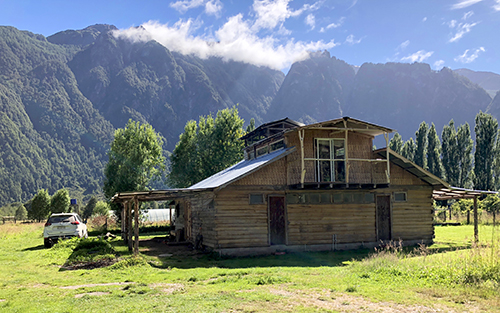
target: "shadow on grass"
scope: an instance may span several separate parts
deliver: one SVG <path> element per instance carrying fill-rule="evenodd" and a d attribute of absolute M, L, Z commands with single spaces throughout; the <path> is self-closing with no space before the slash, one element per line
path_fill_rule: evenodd
<path fill-rule="evenodd" d="M 347 265 L 350 261 L 361 260 L 373 253 L 373 250 L 363 249 L 364 250 L 346 251 L 308 252 L 301 252 L 289 253 L 281 255 L 273 255 L 246 257 L 222 257 L 215 253 L 194 256 L 174 256 L 167 258 L 160 258 L 160 263 L 156 263 L 152 262 L 150 265 L 156 268 L 178 268 L 182 269 L 201 268 L 208 268 L 213 267 L 233 269 L 240 268 L 277 267 L 334 267 Z"/>
<path fill-rule="evenodd" d="M 36 246 L 23 249 L 22 251 L 34 251 L 46 249 L 45 248 L 43 244 L 40 245 Z"/>

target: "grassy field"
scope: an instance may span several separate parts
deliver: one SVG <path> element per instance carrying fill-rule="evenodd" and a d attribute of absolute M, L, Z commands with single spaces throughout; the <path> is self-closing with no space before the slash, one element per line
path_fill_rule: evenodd
<path fill-rule="evenodd" d="M 111 266 L 89 270 L 65 270 L 63 266 L 75 256 L 71 244 L 63 244 L 50 249 L 43 249 L 42 224 L 0 224 L 0 312 L 130 312 L 136 310 L 142 312 L 355 312 L 369 312 L 500 311 L 500 249 L 498 237 L 491 226 L 480 226 L 480 246 L 473 246 L 473 226 L 436 227 L 435 245 L 412 250 L 400 248 L 396 245 L 377 251 L 354 251 L 288 254 L 249 258 L 219 258 L 213 255 L 161 258 L 154 256 L 143 256 L 137 259 L 131 258 L 120 240 L 113 240 L 112 244 L 123 260 Z"/>

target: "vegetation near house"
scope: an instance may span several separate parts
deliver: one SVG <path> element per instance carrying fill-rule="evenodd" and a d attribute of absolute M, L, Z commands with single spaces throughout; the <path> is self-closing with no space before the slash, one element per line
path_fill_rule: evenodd
<path fill-rule="evenodd" d="M 15 216 L 16 220 L 21 220 L 19 221 L 26 220 L 28 215 L 25 206 L 21 204 L 16 211 Z"/>
<path fill-rule="evenodd" d="M 476 123 L 475 127 L 476 137 L 476 147 L 474 157 L 474 170 L 475 176 L 474 185 L 476 189 L 489 190 L 494 190 L 494 179 L 493 166 L 495 157 L 499 158 L 495 149 L 497 144 L 498 122 L 494 117 L 481 111 L 476 117 Z"/>
<path fill-rule="evenodd" d="M 190 186 L 234 164 L 243 158 L 243 154 L 242 149 L 244 144 L 239 138 L 244 134 L 243 127 L 244 121 L 240 118 L 237 107 L 218 111 L 215 120 L 212 115 L 204 116 L 200 116 L 198 123 L 192 120 L 187 123 L 171 156 L 171 171 L 168 177 L 169 185 L 173 187 L 182 188 Z M 248 129 L 254 127 L 251 122 Z"/>
<path fill-rule="evenodd" d="M 46 218 L 47 218 L 50 213 L 50 197 L 46 189 L 40 189 L 34 197 L 31 202 L 31 208 L 28 214 L 29 218 L 34 220 L 41 221 Z"/>
<path fill-rule="evenodd" d="M 51 209 L 51 213 L 65 213 L 69 212 L 70 206 L 70 198 L 69 193 L 67 189 L 59 189 L 51 198 L 50 205 Z"/>
<path fill-rule="evenodd" d="M 116 192 L 133 191 L 144 191 L 153 179 L 160 179 L 165 167 L 165 158 L 163 154 L 163 140 L 160 135 L 156 133 L 152 126 L 146 123 L 143 124 L 129 120 L 125 128 L 116 130 L 110 150 L 108 153 L 109 160 L 105 168 L 105 180 L 103 189 L 106 197 L 111 198 Z"/>

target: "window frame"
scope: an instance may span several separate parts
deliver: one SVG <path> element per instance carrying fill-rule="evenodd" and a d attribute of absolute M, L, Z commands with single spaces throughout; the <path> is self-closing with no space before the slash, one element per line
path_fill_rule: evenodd
<path fill-rule="evenodd" d="M 315 162 L 315 173 L 317 182 L 346 182 L 346 160 L 345 156 L 347 147 L 345 138 L 314 138 Z M 330 162 L 330 181 L 326 181 L 321 180 L 321 168 L 320 166 L 321 162 Z M 320 158 L 319 141 L 328 141 L 330 157 L 328 159 L 324 158 Z M 335 141 L 342 142 L 342 146 L 344 150 L 343 158 L 335 158 Z M 343 167 L 344 179 L 340 181 L 336 174 L 335 169 L 336 162 L 343 162 Z"/>

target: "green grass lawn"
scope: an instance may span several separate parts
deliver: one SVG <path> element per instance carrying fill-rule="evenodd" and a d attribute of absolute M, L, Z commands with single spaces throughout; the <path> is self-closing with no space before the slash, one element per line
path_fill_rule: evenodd
<path fill-rule="evenodd" d="M 120 240 L 111 241 L 114 248 L 125 259 L 112 266 L 88 270 L 64 270 L 63 266 L 74 252 L 69 244 L 44 250 L 42 234 L 43 224 L 0 224 L 0 312 L 130 312 L 136 310 L 142 312 L 279 312 L 408 311 L 500 311 L 500 256 L 498 238 L 491 226 L 482 226 L 479 230 L 481 245 L 472 247 L 473 226 L 436 227 L 435 245 L 413 251 L 396 247 L 376 252 L 367 250 L 332 252 L 302 253 L 246 258 L 218 258 L 214 255 L 162 258 L 147 256 L 137 259 L 130 258 L 127 249 Z"/>

